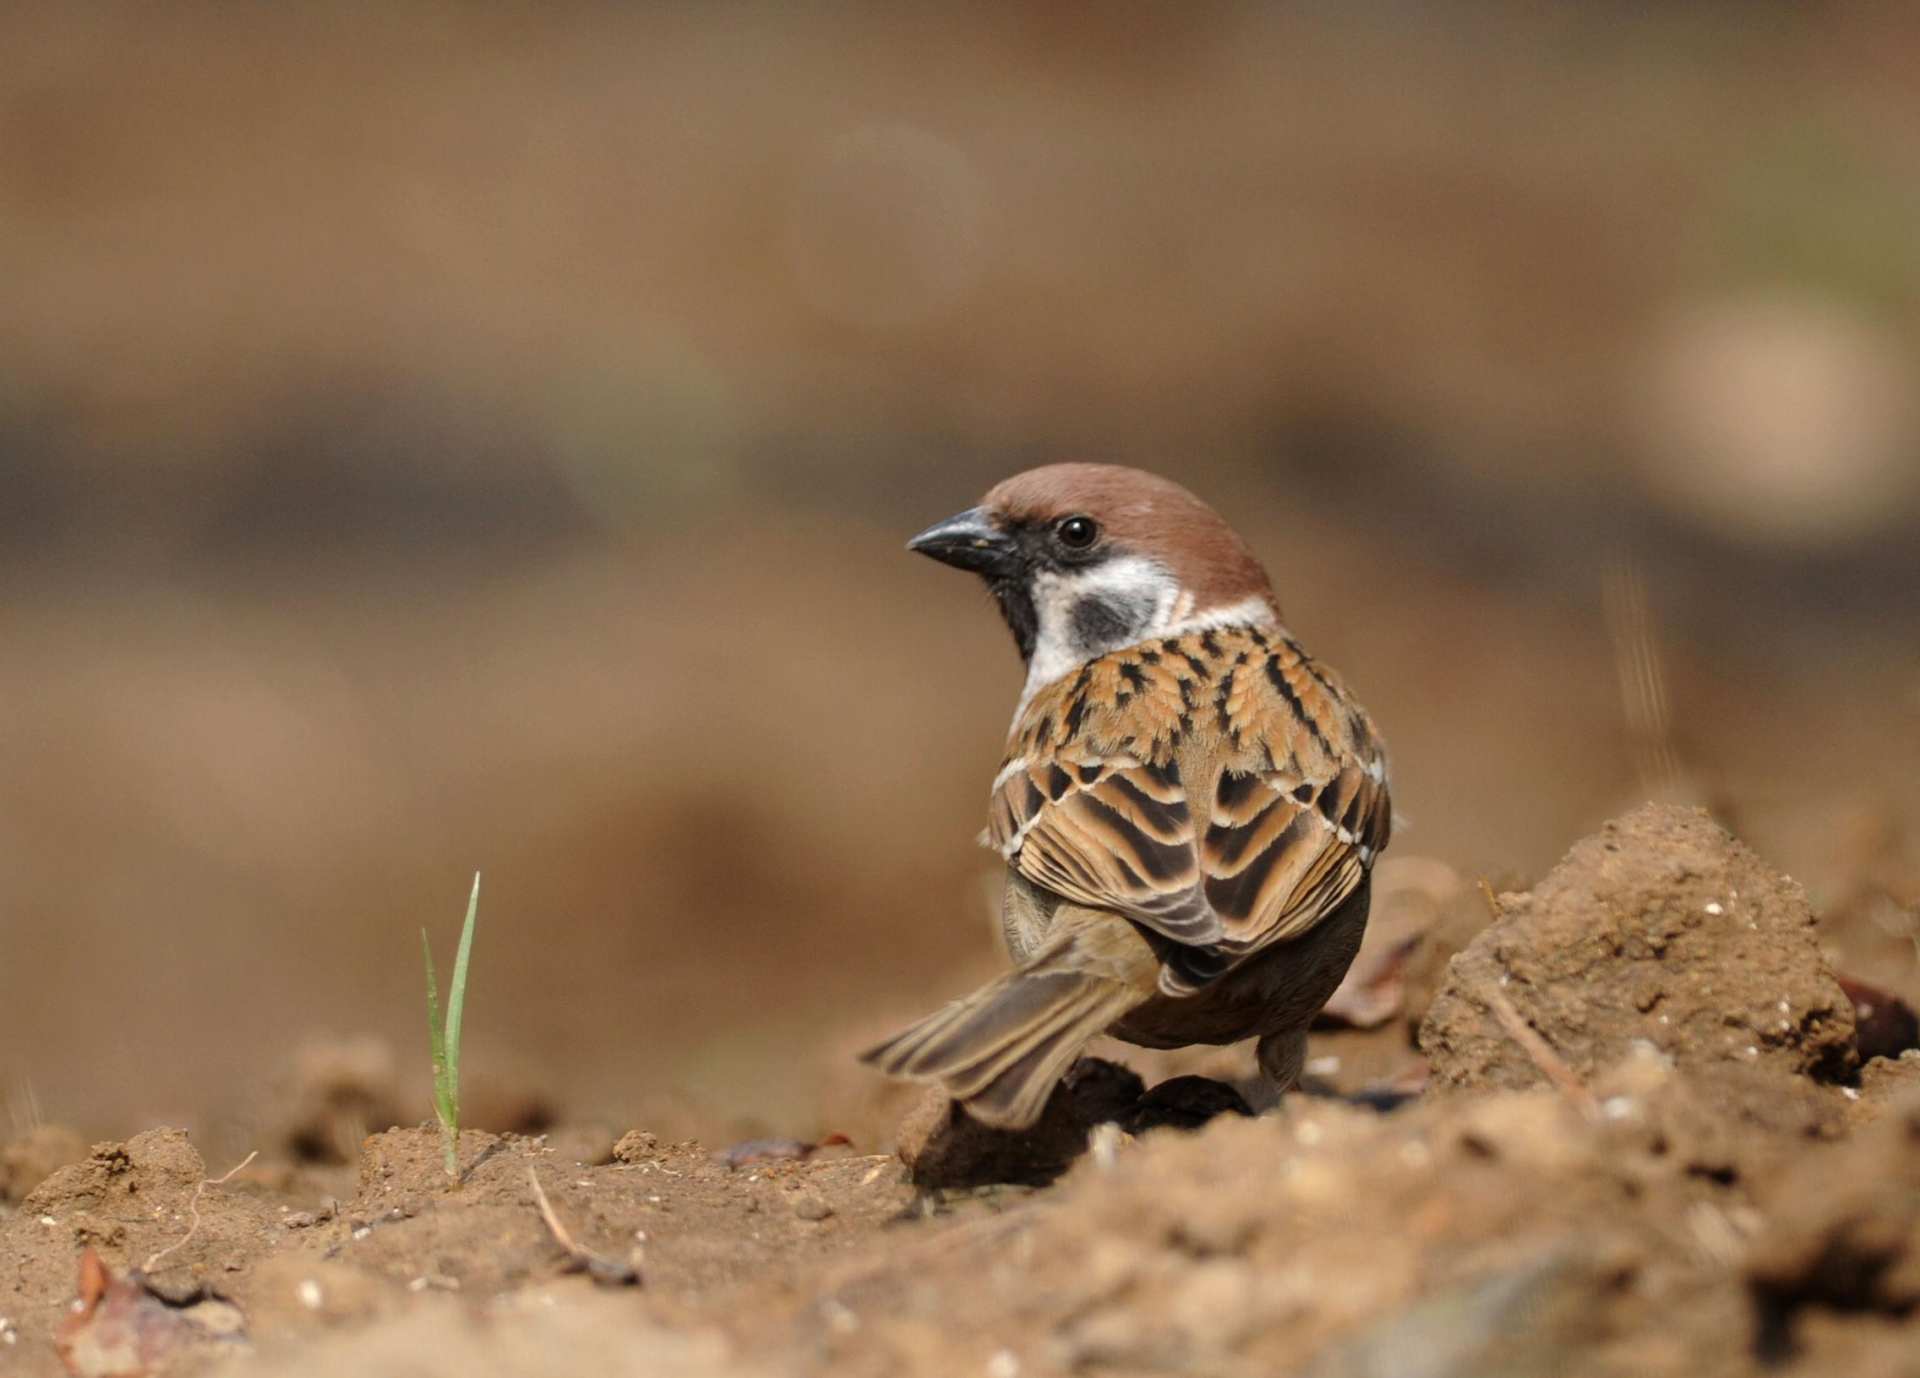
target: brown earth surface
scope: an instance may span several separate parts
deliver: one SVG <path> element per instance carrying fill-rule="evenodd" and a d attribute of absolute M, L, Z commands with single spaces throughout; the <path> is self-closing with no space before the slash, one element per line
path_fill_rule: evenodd
<path fill-rule="evenodd" d="M 1147 1094 L 1131 1076 L 1089 1062 L 1021 1153 L 978 1141 L 937 1099 L 906 1117 L 901 1157 L 874 1144 L 746 1143 L 726 1150 L 581 1124 L 534 1135 L 465 1132 L 458 1188 L 448 1187 L 436 1128 L 389 1128 L 358 1143 L 355 1164 L 328 1161 L 338 1134 L 294 1113 L 272 1155 L 225 1174 L 177 1130 L 154 1129 L 54 1167 L 75 1142 L 46 1128 L 6 1146 L 10 1210 L 0 1222 L 0 1333 L 11 1372 L 343 1374 L 949 1374 L 1152 1373 L 1363 1375 L 1907 1373 L 1920 1346 L 1920 1050 L 1855 1064 L 1855 997 L 1840 992 L 1802 893 L 1696 809 L 1648 805 L 1582 842 L 1532 891 L 1502 895 L 1469 938 L 1461 886 L 1394 884 L 1369 947 L 1362 1028 L 1328 1029 L 1316 1043 L 1311 1088 L 1266 1117 L 1222 1113 L 1196 1131 L 1146 1127 L 1145 1108 L 1230 1106 L 1194 1076 Z M 314 1094 L 357 1114 L 376 1113 L 380 1058 L 300 1054 Z M 1009 1184 L 1051 1153 L 1072 1164 L 1046 1188 Z M 892 1119 L 911 1098 L 874 1085 L 874 1114 Z M 1231 1051 L 1198 1064 L 1227 1080 L 1245 1068 Z M 1407 1030 L 1423 1018 L 1428 1092 Z"/>

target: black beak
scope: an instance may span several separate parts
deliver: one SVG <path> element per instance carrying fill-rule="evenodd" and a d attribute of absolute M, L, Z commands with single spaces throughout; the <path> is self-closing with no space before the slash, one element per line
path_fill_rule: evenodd
<path fill-rule="evenodd" d="M 1020 549 L 1013 539 L 995 527 L 981 509 L 974 508 L 936 524 L 909 540 L 907 548 L 959 569 L 975 572 L 990 578 L 1003 577 L 1016 573 L 1020 562 Z"/>

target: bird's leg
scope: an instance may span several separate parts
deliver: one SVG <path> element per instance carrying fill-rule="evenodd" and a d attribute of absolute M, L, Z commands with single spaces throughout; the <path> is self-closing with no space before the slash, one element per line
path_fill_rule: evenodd
<path fill-rule="evenodd" d="M 1304 1067 L 1308 1040 L 1306 1028 L 1263 1035 L 1256 1044 L 1256 1059 L 1261 1075 L 1256 1086 L 1249 1089 L 1248 1100 L 1257 1115 L 1280 1107 L 1285 1092 L 1296 1086 Z"/>

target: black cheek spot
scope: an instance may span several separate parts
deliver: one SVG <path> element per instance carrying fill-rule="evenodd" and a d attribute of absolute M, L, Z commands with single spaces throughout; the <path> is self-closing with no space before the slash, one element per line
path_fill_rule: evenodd
<path fill-rule="evenodd" d="M 1096 595 L 1083 598 L 1076 602 L 1071 613 L 1072 636 L 1080 647 L 1090 650 L 1124 644 L 1134 636 L 1142 622 L 1139 605 L 1136 601 L 1122 598 L 1110 600 Z"/>

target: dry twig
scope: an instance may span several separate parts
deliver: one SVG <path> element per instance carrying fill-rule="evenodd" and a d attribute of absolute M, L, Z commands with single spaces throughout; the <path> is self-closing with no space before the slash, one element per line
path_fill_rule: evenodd
<path fill-rule="evenodd" d="M 1483 993 L 1485 1002 L 1504 1030 L 1522 1049 L 1540 1072 L 1578 1109 L 1589 1118 L 1598 1118 L 1598 1101 L 1574 1071 L 1537 1030 L 1527 1023 L 1502 990 L 1487 987 Z"/>
<path fill-rule="evenodd" d="M 1598 1118 L 1598 1101 L 1569 1065 L 1537 1030 L 1526 1021 L 1501 989 L 1487 986 L 1483 993 L 1485 1003 L 1505 1031 L 1526 1053 L 1537 1069 L 1588 1118 Z M 1497 923 L 1503 916 L 1499 900 L 1488 881 L 1481 877 L 1478 885 L 1491 917 Z"/>
<path fill-rule="evenodd" d="M 221 1177 L 214 1179 L 205 1179 L 197 1186 L 189 1204 L 191 1219 L 187 1232 L 172 1244 L 150 1255 L 141 1268 L 141 1273 L 151 1273 L 161 1260 L 190 1241 L 202 1223 L 198 1207 L 206 1188 L 224 1184 L 249 1165 L 258 1155 L 258 1150 L 254 1150 Z"/>
<path fill-rule="evenodd" d="M 641 1279 L 637 1268 L 630 1263 L 611 1259 L 593 1252 L 578 1243 L 555 1212 L 539 1180 L 535 1168 L 528 1164 L 528 1177 L 537 1208 L 550 1233 L 568 1256 L 567 1271 L 584 1271 L 596 1282 L 611 1285 L 636 1286 Z"/>

